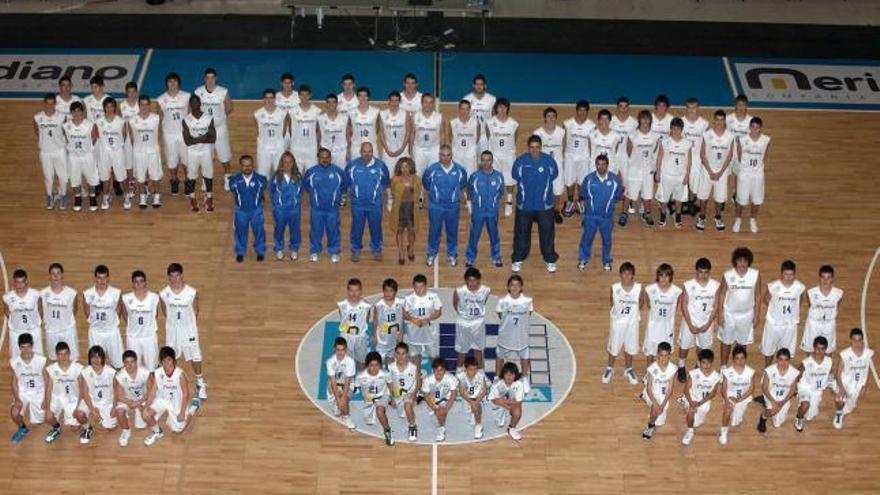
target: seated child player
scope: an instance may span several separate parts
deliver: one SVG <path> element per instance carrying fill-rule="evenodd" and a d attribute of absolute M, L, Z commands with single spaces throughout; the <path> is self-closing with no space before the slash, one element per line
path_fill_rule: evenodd
<path fill-rule="evenodd" d="M 744 346 L 737 345 L 733 348 L 732 357 L 733 365 L 722 371 L 723 380 L 721 389 L 722 395 L 725 399 L 725 406 L 722 413 L 722 425 L 720 430 L 719 441 L 720 445 L 727 445 L 729 426 L 737 426 L 742 423 L 747 407 L 752 400 L 755 378 L 755 370 L 747 365 L 747 352 Z"/>
<path fill-rule="evenodd" d="M 796 384 L 800 375 L 800 371 L 790 364 L 791 357 L 790 352 L 786 347 L 776 351 L 776 362 L 766 367 L 764 371 L 764 377 L 762 383 L 762 394 L 754 398 L 755 402 L 763 406 L 764 410 L 761 415 L 757 427 L 758 431 L 762 433 L 766 432 L 766 421 L 772 418 L 774 427 L 778 428 L 783 424 L 797 389 Z"/>
<path fill-rule="evenodd" d="M 804 359 L 800 366 L 801 378 L 798 384 L 798 410 L 794 421 L 795 429 L 799 432 L 803 432 L 805 425 L 805 420 L 810 421 L 817 416 L 823 393 L 826 388 L 837 389 L 832 372 L 833 366 L 832 358 L 825 353 L 829 343 L 824 336 L 814 338 L 812 354 Z"/>
<path fill-rule="evenodd" d="M 347 354 L 347 340 L 343 337 L 336 337 L 334 344 L 334 354 L 326 360 L 325 365 L 328 380 L 327 399 L 334 416 L 339 417 L 345 426 L 352 430 L 356 427 L 350 416 L 350 394 L 356 372 L 356 365 L 351 356 Z"/>
<path fill-rule="evenodd" d="M 836 411 L 834 417 L 833 424 L 836 429 L 842 429 L 844 416 L 854 411 L 859 398 L 865 394 L 867 377 L 872 361 L 874 351 L 865 345 L 863 331 L 858 328 L 853 328 L 850 332 L 850 338 L 851 346 L 841 351 L 840 356 L 841 363 L 838 369 L 838 375 L 837 379 L 839 387 L 836 397 Z"/>
<path fill-rule="evenodd" d="M 148 391 L 149 379 L 151 374 L 146 368 L 139 366 L 138 357 L 134 350 L 126 350 L 122 356 L 124 367 L 116 373 L 114 394 L 116 399 L 115 411 L 121 430 L 119 441 L 120 448 L 127 446 L 131 435 L 130 422 L 129 416 L 133 415 L 135 428 L 140 429 L 146 428 L 147 424 L 144 419 L 143 413 L 146 406 L 146 399 Z"/>
<path fill-rule="evenodd" d="M 643 438 L 647 440 L 652 438 L 656 426 L 661 426 L 665 425 L 669 404 L 669 400 L 672 395 L 674 380 L 678 368 L 672 364 L 670 358 L 672 348 L 670 342 L 660 342 L 657 347 L 656 354 L 656 361 L 652 362 L 646 371 L 645 388 L 640 397 L 650 409 L 648 422 L 642 434 Z"/>
<path fill-rule="evenodd" d="M 159 357 L 160 366 L 153 373 L 147 400 L 149 406 L 145 412 L 145 419 L 152 431 L 144 440 L 145 446 L 151 446 L 164 436 L 162 429 L 159 425 L 162 416 L 167 414 L 166 424 L 175 433 L 182 433 L 187 425 L 187 420 L 195 411 L 195 405 L 187 406 L 192 397 L 190 386 L 186 375 L 181 368 L 177 366 L 177 357 L 173 348 L 167 346 L 160 348 Z"/>
<path fill-rule="evenodd" d="M 695 435 L 695 429 L 703 424 L 711 406 L 711 402 L 717 394 L 722 379 L 720 373 L 714 369 L 714 352 L 710 349 L 702 349 L 697 353 L 698 367 L 688 372 L 682 404 L 686 407 L 686 415 L 687 429 L 682 438 L 682 445 L 690 445 Z"/>
<path fill-rule="evenodd" d="M 522 417 L 522 403 L 529 391 L 529 384 L 524 381 L 516 364 L 512 362 L 506 362 L 501 370 L 500 379 L 493 382 L 489 395 L 489 400 L 493 405 L 497 427 L 504 428 L 507 424 L 507 434 L 514 440 L 518 441 L 522 439 L 522 435 L 517 427 Z"/>
<path fill-rule="evenodd" d="M 430 413 L 435 417 L 438 425 L 436 437 L 437 442 L 445 442 L 446 427 L 445 427 L 448 414 L 457 397 L 458 381 L 454 375 L 447 372 L 447 366 L 443 358 L 437 357 L 432 362 L 432 372 L 424 379 L 421 390 Z"/>
<path fill-rule="evenodd" d="M 373 343 L 375 349 L 382 357 L 385 363 L 394 363 L 396 347 L 402 339 L 401 324 L 403 320 L 404 302 L 402 298 L 397 297 L 398 289 L 398 283 L 390 278 L 383 281 L 382 288 L 382 297 L 374 304 L 373 315 L 374 320 Z"/>
<path fill-rule="evenodd" d="M 63 420 L 65 425 L 80 428 L 82 424 L 75 418 L 74 414 L 80 398 L 80 377 L 83 367 L 79 362 L 71 361 L 69 345 L 61 340 L 55 347 L 57 361 L 46 368 L 46 393 L 49 404 L 46 421 L 52 427 L 45 438 L 46 443 L 53 443 L 62 433 L 61 421 Z"/>
<path fill-rule="evenodd" d="M 114 382 L 116 371 L 110 366 L 105 364 L 106 358 L 104 351 L 101 347 L 96 345 L 91 347 L 88 352 L 89 366 L 85 367 L 81 374 L 81 399 L 75 415 L 80 423 L 86 425 L 81 434 L 80 443 L 85 444 L 89 443 L 94 433 L 94 428 L 92 424 L 99 423 L 105 430 L 114 430 L 117 425 L 117 417 L 113 414 L 114 400 Z"/>
<path fill-rule="evenodd" d="M 480 369 L 476 357 L 472 356 L 468 356 L 464 361 L 464 369 L 456 375 L 459 383 L 460 394 L 464 402 L 465 409 L 469 419 L 469 423 L 474 425 L 474 439 L 480 439 L 483 437 L 482 414 L 482 409 L 483 403 L 487 395 L 489 383 L 484 371 Z"/>
<path fill-rule="evenodd" d="M 416 403 L 416 398 L 421 386 L 421 374 L 417 366 L 409 360 L 409 346 L 403 342 L 399 342 L 395 349 L 395 361 L 389 365 L 388 369 L 393 381 L 391 401 L 391 409 L 397 409 L 401 404 L 400 417 L 406 417 L 408 426 L 408 441 L 413 442 L 417 441 L 418 432 L 416 424 L 414 407 Z"/>
<path fill-rule="evenodd" d="M 365 369 L 358 374 L 356 380 L 356 385 L 361 391 L 364 403 L 364 412 L 366 424 L 373 425 L 377 417 L 382 428 L 386 445 L 390 446 L 394 445 L 394 441 L 386 413 L 386 409 L 390 402 L 391 393 L 388 386 L 391 382 L 391 375 L 382 369 L 382 358 L 378 352 L 372 351 L 367 354 L 365 361 Z"/>

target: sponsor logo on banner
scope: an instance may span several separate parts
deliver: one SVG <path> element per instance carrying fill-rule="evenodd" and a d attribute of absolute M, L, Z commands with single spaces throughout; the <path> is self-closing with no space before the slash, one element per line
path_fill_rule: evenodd
<path fill-rule="evenodd" d="M 840 105 L 874 107 L 880 106 L 880 65 L 805 64 L 771 63 L 746 63 L 734 62 L 735 70 L 741 87 L 748 98 L 753 102 L 766 103 L 800 103 L 832 107 Z"/>
<path fill-rule="evenodd" d="M 74 93 L 89 93 L 89 79 L 96 75 L 105 79 L 105 90 L 109 93 L 124 93 L 124 87 L 127 82 L 136 79 L 136 72 L 140 58 L 140 54 L 18 54 L 0 53 L 0 93 L 31 93 L 38 94 L 57 91 L 59 79 L 63 76 L 71 77 Z"/>

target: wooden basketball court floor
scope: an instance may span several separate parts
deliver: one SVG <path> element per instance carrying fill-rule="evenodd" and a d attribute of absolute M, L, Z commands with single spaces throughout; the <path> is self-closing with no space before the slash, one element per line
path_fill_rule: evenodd
<path fill-rule="evenodd" d="M 424 230 L 419 234 L 416 264 L 397 266 L 393 238 L 386 234 L 386 262 L 328 263 L 254 261 L 252 254 L 242 265 L 232 259 L 231 199 L 221 191 L 215 214 L 191 214 L 183 198 L 166 195 L 161 211 L 122 211 L 117 201 L 109 212 L 46 212 L 31 123 L 38 101 L 3 101 L 0 109 L 0 246 L 8 270 L 27 268 L 36 287 L 45 286 L 48 263 L 63 262 L 68 283 L 80 291 L 91 284 L 91 271 L 97 263 L 110 265 L 112 282 L 126 290 L 131 269 L 144 268 L 154 291 L 164 286 L 164 269 L 171 260 L 184 263 L 187 280 L 200 290 L 202 336 L 210 398 L 184 434 L 168 436 L 151 449 L 142 446 L 143 431 L 124 450 L 117 447 L 117 433 L 98 433 L 90 446 L 81 446 L 69 431 L 54 445 L 43 444 L 44 427 L 39 427 L 18 447 L 2 441 L 0 452 L 0 493 L 47 493 L 431 493 L 435 461 L 438 493 L 728 493 L 876 493 L 880 470 L 876 460 L 880 454 L 880 395 L 874 383 L 842 432 L 830 427 L 831 402 L 827 394 L 818 419 L 799 435 L 790 424 L 761 436 L 754 429 L 758 409 L 752 406 L 743 425 L 733 430 L 726 448 L 717 443 L 718 402 L 690 448 L 679 445 L 685 421 L 674 404 L 668 422 L 650 443 L 640 439 L 647 409 L 635 399 L 639 389 L 624 383 L 618 370 L 612 385 L 600 385 L 608 323 L 607 290 L 617 276 L 592 268 L 583 275 L 575 268 L 580 225 L 572 218 L 556 231 L 561 270 L 553 276 L 544 271 L 535 243 L 522 274 L 540 312 L 558 325 L 571 342 L 578 358 L 577 378 L 571 394 L 555 412 L 527 431 L 519 444 L 508 439 L 437 449 L 401 443 L 390 449 L 374 438 L 349 432 L 316 409 L 300 389 L 294 375 L 294 354 L 303 334 L 343 296 L 345 281 L 354 275 L 363 279 L 367 295 L 379 291 L 381 280 L 391 275 L 407 287 L 413 275 L 423 271 Z M 860 297 L 867 266 L 880 241 L 880 217 L 873 205 L 880 182 L 872 130 L 880 124 L 880 114 L 808 111 L 754 111 L 764 118 L 766 132 L 774 137 L 767 173 L 767 201 L 761 215 L 761 233 L 695 232 L 690 218 L 683 229 L 648 230 L 638 221 L 615 231 L 614 262 L 633 261 L 640 281 L 649 281 L 659 262 L 673 263 L 678 284 L 690 276 L 695 258 L 708 255 L 717 275 L 728 266 L 733 247 L 751 246 L 765 282 L 773 279 L 783 258 L 797 261 L 800 279 L 812 286 L 820 264 L 832 263 L 838 271 L 837 284 L 846 291 L 839 322 L 839 342 L 845 347 L 847 329 L 859 325 Z M 238 102 L 231 120 L 234 153 L 254 152 L 252 114 L 257 102 Z M 485 268 L 485 281 L 499 294 L 509 274 L 512 219 L 501 219 L 505 268 Z M 541 107 L 514 106 L 513 116 L 521 122 L 522 135 L 539 125 Z M 880 323 L 880 268 L 868 297 L 869 331 Z M 440 286 L 460 284 L 462 268 L 440 267 Z M 0 372 L 0 397 L 10 398 L 10 373 L 5 364 Z M 750 365 L 761 366 L 757 346 L 751 346 Z M 348 215 L 343 219 L 343 253 L 347 251 Z M 4 420 L 0 432 L 8 440 L 14 425 Z M 87 340 L 84 321 L 78 322 L 82 350 Z M 574 110 L 560 107 L 560 122 Z M 638 357 L 637 371 L 644 373 L 644 360 Z"/>

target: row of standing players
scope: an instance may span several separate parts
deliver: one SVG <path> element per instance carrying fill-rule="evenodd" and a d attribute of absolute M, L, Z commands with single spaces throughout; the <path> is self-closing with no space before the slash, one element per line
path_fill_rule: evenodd
<path fill-rule="evenodd" d="M 620 280 L 610 288 L 611 306 L 607 364 L 601 375 L 601 383 L 610 383 L 614 374 L 614 363 L 623 350 L 625 360 L 624 377 L 634 386 L 640 382 L 633 369 L 633 357 L 641 351 L 647 356 L 648 365 L 641 397 L 650 408 L 650 417 L 642 436 L 650 440 L 656 427 L 665 423 L 675 380 L 685 384 L 678 399 L 686 413 L 688 427 L 681 443 L 688 445 L 693 441 L 695 430 L 704 421 L 712 400 L 720 389 L 724 407 L 719 442 L 727 444 L 729 427 L 741 424 L 748 405 L 754 400 L 763 407 L 758 426 L 759 431 L 766 432 L 766 422 L 772 417 L 774 426 L 781 427 L 792 400 L 797 399 L 796 430 L 803 431 L 805 422 L 816 418 L 824 389 L 833 390 L 836 409 L 833 418 L 834 428 L 842 428 L 845 415 L 853 411 L 860 396 L 864 394 L 873 352 L 866 347 L 862 330 L 854 329 L 850 334 L 852 346 L 840 352 L 838 368 L 834 370 L 832 355 L 836 349 L 836 322 L 843 291 L 834 286 L 834 268 L 826 264 L 819 269 L 819 285 L 808 290 L 796 277 L 796 264 L 788 259 L 781 264 L 780 277 L 764 286 L 758 271 L 753 267 L 753 253 L 747 248 L 736 248 L 731 257 L 732 268 L 725 271 L 720 282 L 711 277 L 712 263 L 706 258 L 697 259 L 694 277 L 684 283 L 683 289 L 673 283 L 674 269 L 664 262 L 656 270 L 656 282 L 644 287 L 635 280 L 635 267 L 627 261 L 620 266 Z M 760 348 L 766 361 L 762 381 L 746 363 L 747 347 L 753 343 L 762 305 L 767 305 Z M 798 348 L 798 327 L 803 306 L 808 308 L 800 347 L 807 355 L 797 368 L 788 364 Z M 675 320 L 680 311 L 681 317 L 678 340 L 679 349 L 677 367 L 671 358 L 675 337 Z M 648 316 L 643 345 L 639 347 L 639 329 L 642 310 L 646 307 Z M 720 372 L 714 369 L 715 354 L 712 350 L 716 330 L 720 342 Z M 686 362 L 690 348 L 697 348 L 696 368 L 688 372 Z"/>
<path fill-rule="evenodd" d="M 30 287 L 27 273 L 20 268 L 13 272 L 13 288 L 2 297 L 10 331 L 10 365 L 14 375 L 12 417 L 18 428 L 11 439 L 14 444 L 21 442 L 30 430 L 27 426 L 47 422 L 51 427 L 45 439 L 48 444 L 53 442 L 63 433 L 62 424 L 80 429 L 80 443 L 89 443 L 97 426 L 110 430 L 120 427 L 119 446 L 127 446 L 131 436 L 130 420 L 133 416 L 136 429 L 151 428 L 143 443 L 151 445 L 164 436 L 159 420 L 167 414 L 166 423 L 172 431 L 181 433 L 207 396 L 206 383 L 202 373 L 202 357 L 197 325 L 198 297 L 196 289 L 184 282 L 182 265 L 174 262 L 167 267 L 168 285 L 158 293 L 149 291 L 145 273 L 137 269 L 131 274 L 132 291 L 124 294 L 110 283 L 110 270 L 102 264 L 94 269 L 95 284 L 78 295 L 76 290 L 64 284 L 64 268 L 58 262 L 49 266 L 49 285 L 40 291 Z M 76 315 L 81 306 L 88 322 L 89 348 L 86 366 L 80 365 Z M 166 343 L 160 350 L 158 344 L 158 314 L 160 307 L 165 317 Z M 195 390 L 191 388 L 187 375 L 177 364 L 178 359 L 188 360 L 195 375 Z M 126 346 L 121 345 L 120 318 L 126 321 Z M 43 352 L 43 326 L 47 353 Z"/>
<path fill-rule="evenodd" d="M 489 407 L 499 428 L 504 428 L 512 439 L 520 440 L 519 422 L 522 416 L 522 403 L 530 389 L 530 358 L 528 333 L 533 306 L 532 298 L 523 294 L 523 279 L 514 273 L 507 282 L 507 295 L 498 299 L 495 309 L 500 321 L 496 345 L 495 380 L 490 383 L 485 372 L 484 353 L 486 346 L 486 314 L 491 289 L 481 283 L 481 271 L 471 266 L 464 273 L 465 284 L 455 289 L 453 296 L 453 309 L 456 315 L 455 350 L 457 357 L 456 373 L 448 373 L 446 361 L 439 354 L 439 320 L 444 307 L 439 294 L 428 289 L 426 276 L 419 274 L 413 278 L 413 292 L 398 298 L 398 282 L 387 278 L 382 285 L 382 297 L 373 303 L 363 300 L 361 280 L 351 278 L 347 285 L 347 297 L 338 303 L 340 323 L 333 354 L 325 362 L 328 402 L 335 416 L 351 430 L 357 428 L 350 417 L 352 396 L 359 391 L 363 398 L 366 424 L 371 425 L 378 419 L 388 445 L 394 445 L 394 440 L 386 410 L 395 411 L 407 421 L 408 441 L 417 441 L 416 411 L 419 404 L 425 402 L 425 412 L 437 422 L 436 442 L 445 441 L 447 420 L 458 398 L 462 399 L 465 416 L 474 427 L 474 439 L 483 439 L 483 407 Z M 422 362 L 432 363 L 430 373 L 422 370 Z"/>

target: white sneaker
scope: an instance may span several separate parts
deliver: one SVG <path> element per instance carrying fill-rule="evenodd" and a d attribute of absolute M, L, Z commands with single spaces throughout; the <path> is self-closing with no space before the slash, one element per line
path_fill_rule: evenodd
<path fill-rule="evenodd" d="M 350 430 L 354 430 L 356 427 L 350 416 L 344 416 L 342 419 L 343 424 Z"/>
<path fill-rule="evenodd" d="M 451 257 L 451 256 L 447 258 L 448 265 L 451 267 L 455 267 L 457 264 L 457 258 L 455 257 Z"/>
<path fill-rule="evenodd" d="M 291 261 L 296 261 L 298 258 L 298 252 L 294 251 L 291 251 L 289 257 Z"/>
<path fill-rule="evenodd" d="M 197 380 L 197 386 L 198 398 L 201 400 L 207 400 L 208 398 L 207 391 L 206 382 L 203 381 L 199 382 Z"/>
<path fill-rule="evenodd" d="M 505 217 L 507 217 L 511 216 L 513 212 L 513 208 L 511 203 L 506 203 L 505 206 L 504 211 Z"/>
<path fill-rule="evenodd" d="M 446 435 L 446 428 L 444 427 L 438 427 L 437 434 L 434 441 L 441 442 L 445 441 Z"/>
<path fill-rule="evenodd" d="M 758 224 L 756 219 L 754 218 L 750 218 L 750 229 L 751 233 L 758 233 Z"/>
<path fill-rule="evenodd" d="M 741 229 L 741 218 L 736 218 L 733 225 L 732 230 L 735 233 L 739 233 Z"/>
<path fill-rule="evenodd" d="M 157 208 L 161 207 L 161 195 L 158 193 L 154 193 L 153 196 L 152 203 L 152 207 Z"/>
<path fill-rule="evenodd" d="M 333 254 L 335 255 L 331 255 L 330 259 L 332 263 L 339 263 L 340 261 L 340 256 L 337 254 Z"/>
<path fill-rule="evenodd" d="M 635 209 L 631 204 L 627 211 L 629 215 L 632 215 L 636 213 L 636 211 Z"/>
<path fill-rule="evenodd" d="M 426 258 L 426 266 L 431 267 L 432 267 L 435 261 L 436 256 L 430 256 Z"/>
<path fill-rule="evenodd" d="M 610 383 L 612 379 L 614 372 L 613 368 L 610 367 L 606 367 L 603 372 L 601 376 L 601 383 L 606 384 Z"/>
<path fill-rule="evenodd" d="M 411 442 L 416 442 L 417 440 L 417 429 L 411 427 L 410 429 L 409 427 L 408 441 Z"/>
<path fill-rule="evenodd" d="M 131 430 L 129 429 L 124 429 L 123 431 L 122 429 L 119 439 L 119 446 L 121 447 L 125 447 L 128 445 L 131 434 Z"/>
<path fill-rule="evenodd" d="M 835 412 L 833 419 L 833 426 L 834 428 L 839 430 L 843 428 L 844 415 L 843 412 L 839 410 Z"/>
<path fill-rule="evenodd" d="M 375 413 L 365 417 L 365 421 L 366 425 L 373 426 L 376 422 L 376 420 Z"/>
<path fill-rule="evenodd" d="M 556 263 L 548 263 L 546 264 L 547 268 L 547 271 L 550 273 L 554 273 L 557 271 L 557 267 Z"/>
<path fill-rule="evenodd" d="M 513 427 L 509 427 L 507 431 L 510 438 L 516 441 L 518 441 L 522 439 L 522 435 L 521 434 L 517 429 Z"/>
<path fill-rule="evenodd" d="M 124 194 L 123 205 L 123 209 L 128 210 L 130 209 L 132 205 L 131 199 L 131 194 L 127 193 Z"/>
<path fill-rule="evenodd" d="M 311 263 L 312 262 L 316 262 L 319 261 L 319 255 L 317 254 L 311 254 L 309 259 Z"/>
<path fill-rule="evenodd" d="M 136 429 L 143 429 L 148 426 L 146 422 L 143 418 L 143 416 L 140 410 L 136 408 L 134 415 L 134 423 Z"/>
<path fill-rule="evenodd" d="M 722 445 L 726 445 L 728 442 L 728 433 L 726 430 L 722 430 L 719 435 L 719 443 Z"/>
<path fill-rule="evenodd" d="M 101 210 L 106 210 L 110 208 L 110 200 L 111 196 L 107 194 L 103 194 L 102 197 Z"/>
<path fill-rule="evenodd" d="M 522 266 L 522 262 L 518 261 L 511 264 L 511 268 L 512 272 L 517 273 L 521 271 Z"/>
<path fill-rule="evenodd" d="M 633 369 L 629 368 L 624 371 L 624 375 L 628 382 L 632 385 L 637 385 L 638 383 L 638 378 Z"/>
<path fill-rule="evenodd" d="M 284 255 L 283 251 L 280 250 L 275 252 L 275 256 L 278 261 L 282 261 L 284 259 Z"/>
<path fill-rule="evenodd" d="M 689 428 L 683 436 L 681 442 L 683 445 L 687 446 L 691 444 L 694 438 L 695 434 L 693 429 Z"/>
<path fill-rule="evenodd" d="M 483 437 L 483 428 L 482 424 L 476 424 L 474 428 L 474 439 L 482 439 Z"/>
<path fill-rule="evenodd" d="M 144 440 L 144 446 L 151 446 L 155 444 L 159 439 L 163 438 L 164 435 L 161 429 L 157 431 L 152 431 Z"/>

